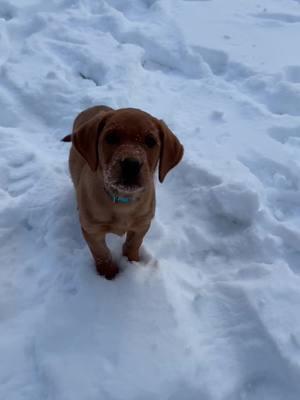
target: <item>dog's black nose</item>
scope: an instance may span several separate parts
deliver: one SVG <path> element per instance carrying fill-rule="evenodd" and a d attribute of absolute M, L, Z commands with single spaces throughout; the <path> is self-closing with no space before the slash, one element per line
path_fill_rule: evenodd
<path fill-rule="evenodd" d="M 133 158 L 127 158 L 122 161 L 121 162 L 122 173 L 125 178 L 130 179 L 137 177 L 137 176 L 139 173 L 142 165 L 140 161 Z"/>

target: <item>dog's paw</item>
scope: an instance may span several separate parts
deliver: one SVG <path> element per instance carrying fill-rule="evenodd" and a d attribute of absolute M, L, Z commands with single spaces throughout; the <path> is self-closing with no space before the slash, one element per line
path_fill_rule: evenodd
<path fill-rule="evenodd" d="M 140 261 L 139 252 L 138 250 L 128 248 L 125 244 L 123 247 L 123 251 L 122 253 L 124 257 L 128 257 L 127 258 L 130 262 L 134 261 L 136 262 Z"/>
<path fill-rule="evenodd" d="M 102 264 L 96 263 L 96 267 L 97 271 L 100 276 L 104 276 L 107 280 L 111 280 L 114 279 L 119 272 L 119 268 L 113 263 L 108 264 L 100 263 Z"/>

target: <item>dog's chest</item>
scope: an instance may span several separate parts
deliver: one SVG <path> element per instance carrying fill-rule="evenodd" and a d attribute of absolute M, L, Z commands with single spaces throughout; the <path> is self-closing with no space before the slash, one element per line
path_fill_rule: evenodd
<path fill-rule="evenodd" d="M 143 220 L 143 219 L 136 217 L 132 215 L 124 215 L 120 214 L 122 215 L 116 215 L 112 216 L 112 220 L 110 226 L 110 232 L 121 236 L 127 232 L 132 230 L 136 230 L 137 228 Z"/>
<path fill-rule="evenodd" d="M 128 217 L 127 218 L 123 217 L 122 218 L 118 217 L 113 217 L 113 218 L 110 224 L 109 229 L 110 232 L 120 236 L 124 235 L 127 232 L 132 229 L 132 219 Z"/>
<path fill-rule="evenodd" d="M 101 202 L 95 201 L 92 208 L 83 207 L 81 211 L 82 220 L 89 225 L 93 225 L 97 230 L 106 233 L 112 233 L 121 236 L 130 231 L 140 231 L 145 229 L 145 227 L 149 226 L 151 220 L 154 214 L 154 199 L 151 197 L 151 201 L 143 202 L 142 204 L 138 203 L 134 203 L 130 205 L 122 204 L 118 205 L 107 202 L 109 201 Z"/>
<path fill-rule="evenodd" d="M 106 232 L 111 233 L 121 236 L 130 231 L 136 231 L 149 224 L 151 217 L 150 215 L 139 216 L 135 215 L 116 215 L 112 215 L 110 221 L 106 224 Z"/>

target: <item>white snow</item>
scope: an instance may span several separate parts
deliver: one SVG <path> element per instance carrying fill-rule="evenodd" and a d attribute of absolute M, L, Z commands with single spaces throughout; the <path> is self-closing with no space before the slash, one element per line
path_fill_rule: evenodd
<path fill-rule="evenodd" d="M 239 1 L 235 0 L 98 0 L 0 0 L 0 400 L 300 400 L 300 187 L 300 2 L 296 0 Z M 110 235 L 109 244 L 123 272 L 111 283 L 96 276 L 91 257 L 80 231 L 74 195 L 67 167 L 69 145 L 59 140 L 70 132 L 74 116 L 84 108 L 101 103 L 116 108 L 137 107 L 164 119 L 185 146 L 184 160 L 157 189 L 157 214 L 142 249 L 143 262 L 130 264 L 121 257 L 121 240 Z"/>

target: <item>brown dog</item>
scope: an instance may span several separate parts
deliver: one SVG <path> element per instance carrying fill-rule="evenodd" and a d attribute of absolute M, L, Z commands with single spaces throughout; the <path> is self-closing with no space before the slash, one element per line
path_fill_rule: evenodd
<path fill-rule="evenodd" d="M 123 255 L 127 257 L 129 261 L 139 261 L 139 250 L 144 237 L 150 226 L 155 210 L 154 172 L 159 161 L 159 179 L 162 183 L 169 170 L 177 165 L 183 156 L 183 147 L 164 122 L 153 117 L 149 114 L 137 109 L 124 109 L 114 110 L 105 106 L 95 106 L 80 113 L 74 122 L 72 135 L 66 136 L 62 141 L 72 141 L 69 160 L 69 166 L 72 179 L 76 192 L 81 226 L 83 234 L 94 257 L 98 273 L 112 280 L 118 272 L 118 268 L 112 259 L 111 254 L 105 242 L 105 237 L 108 232 L 120 235 L 127 233 L 126 240 L 123 246 Z"/>

